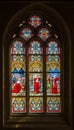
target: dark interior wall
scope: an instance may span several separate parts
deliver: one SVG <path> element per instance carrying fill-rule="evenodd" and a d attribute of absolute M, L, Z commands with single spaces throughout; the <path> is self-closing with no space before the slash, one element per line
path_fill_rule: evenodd
<path fill-rule="evenodd" d="M 48 5 L 48 6 L 53 8 L 55 10 L 63 17 L 68 26 L 70 33 L 72 46 L 71 44 L 71 72 L 72 70 L 71 76 L 72 90 L 72 94 L 74 94 L 74 85 L 73 87 L 74 81 L 74 55 L 73 57 L 74 53 L 73 49 L 74 45 L 74 3 L 72 2 L 53 2 L 55 1 L 51 2 L 47 1 L 48 2 L 43 1 L 43 3 Z M 13 1 L 7 2 L 2 1 L 1 3 L 0 1 L 0 57 L 1 57 L 0 61 L 1 71 L 2 69 L 2 59 L 3 61 L 2 54 L 2 43 L 1 45 L 2 41 L 4 32 L 7 25 L 11 18 L 20 10 L 29 4 L 30 4 L 30 1 L 15 1 L 17 2 Z M 2 107 L 2 89 L 1 87 L 0 90 L 1 90 L 0 93 L 1 97 L 0 95 L 0 104 Z M 2 109 L 4 108 L 0 107 L 0 113 L 2 113 Z M 0 122 L 2 119 L 2 114 L 0 114 Z M 2 82 L 2 78 L 0 78 L 0 83 L 3 83 Z M 0 73 L 0 77 L 2 77 L 2 73 Z M 73 101 L 73 109 L 74 107 L 74 99 Z M 3 85 L 1 84 L 1 86 L 0 87 Z"/>

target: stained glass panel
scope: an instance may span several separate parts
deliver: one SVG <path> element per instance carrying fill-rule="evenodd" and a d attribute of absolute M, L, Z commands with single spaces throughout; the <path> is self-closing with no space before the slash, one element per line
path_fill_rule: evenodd
<path fill-rule="evenodd" d="M 41 55 L 30 55 L 29 58 L 29 72 L 42 72 L 43 70 L 43 60 Z"/>
<path fill-rule="evenodd" d="M 49 45 L 46 47 L 46 54 L 60 54 L 60 50 L 59 43 L 58 45 L 55 41 L 51 41 L 47 44 Z"/>
<path fill-rule="evenodd" d="M 14 70 L 15 69 L 17 69 L 17 72 L 23 71 L 24 73 L 26 70 L 26 56 L 25 55 L 21 55 L 20 53 L 20 55 L 18 54 L 16 55 L 11 55 L 10 60 L 11 61 L 10 64 L 10 69 L 12 73 Z"/>
<path fill-rule="evenodd" d="M 26 111 L 26 98 L 22 97 L 23 98 L 17 98 L 19 97 L 15 98 L 12 98 L 12 103 L 11 104 L 12 108 L 11 112 L 12 110 L 12 113 L 25 113 Z"/>
<path fill-rule="evenodd" d="M 61 111 L 61 104 L 60 97 L 47 97 L 47 113 L 60 113 Z"/>
<path fill-rule="evenodd" d="M 35 15 L 31 17 L 29 23 L 31 25 L 35 28 L 36 28 L 41 25 L 42 22 L 40 17 L 36 15 Z"/>
<path fill-rule="evenodd" d="M 41 97 L 30 97 L 29 102 L 29 112 L 32 113 L 43 113 L 43 98 Z"/>
<path fill-rule="evenodd" d="M 56 70 L 55 73 L 49 72 L 51 73 L 47 73 L 47 80 L 46 78 L 47 85 L 46 83 L 47 89 L 47 95 L 60 95 L 60 72 L 59 74 Z"/>
<path fill-rule="evenodd" d="M 23 43 L 21 41 L 15 40 L 17 41 L 14 41 L 11 47 L 11 53 L 10 51 L 11 55 L 14 54 L 25 54 L 25 49 Z"/>
<path fill-rule="evenodd" d="M 24 38 L 26 41 L 28 40 L 33 36 L 32 31 L 30 28 L 26 28 L 22 29 L 20 33 L 20 37 Z"/>
<path fill-rule="evenodd" d="M 33 43 L 32 41 L 28 50 L 28 54 L 42 54 L 43 52 L 43 50 L 41 44 L 37 41 L 33 41 Z"/>
<path fill-rule="evenodd" d="M 21 69 L 20 71 L 21 71 L 20 73 L 15 72 L 11 74 L 11 90 L 12 96 L 25 96 L 26 94 L 26 81 L 25 72 L 24 74 Z M 16 69 L 16 71 L 17 71 L 17 70 Z"/>
<path fill-rule="evenodd" d="M 32 96 L 42 96 L 43 94 L 43 74 L 41 73 L 29 73 L 29 95 Z"/>
<path fill-rule="evenodd" d="M 44 41 L 45 41 L 51 36 L 49 30 L 47 28 L 43 28 L 39 30 L 39 32 L 38 36 Z"/>
<path fill-rule="evenodd" d="M 25 113 L 26 111 L 26 98 L 22 96 L 26 96 L 26 57 L 25 48 L 23 42 L 19 41 L 20 40 L 15 40 L 12 44 L 10 50 L 10 76 L 11 74 L 10 79 L 10 84 L 11 100 L 12 104 L 11 105 L 12 113 Z"/>
<path fill-rule="evenodd" d="M 46 71 L 49 72 L 54 72 L 55 71 L 60 72 L 60 56 L 58 55 L 46 55 Z"/>

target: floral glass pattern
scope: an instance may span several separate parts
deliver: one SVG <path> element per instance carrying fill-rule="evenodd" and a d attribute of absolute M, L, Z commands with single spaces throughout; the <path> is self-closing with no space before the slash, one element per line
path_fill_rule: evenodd
<path fill-rule="evenodd" d="M 51 35 L 48 29 L 47 28 L 43 28 L 39 30 L 39 32 L 38 36 L 44 41 L 46 41 Z"/>
<path fill-rule="evenodd" d="M 43 52 L 43 50 L 41 44 L 39 42 L 34 40 L 34 41 L 30 43 L 30 48 L 29 46 L 28 53 L 31 54 L 42 54 Z"/>
<path fill-rule="evenodd" d="M 23 28 L 20 33 L 20 37 L 21 37 L 27 41 L 28 40 L 33 36 L 32 31 L 30 28 Z"/>
<path fill-rule="evenodd" d="M 42 22 L 40 17 L 36 15 L 35 15 L 31 17 L 29 23 L 31 25 L 35 28 L 36 28 L 41 25 Z"/>
<path fill-rule="evenodd" d="M 46 54 L 60 54 L 60 48 L 56 41 L 51 41 L 47 44 L 49 45 L 46 47 Z"/>

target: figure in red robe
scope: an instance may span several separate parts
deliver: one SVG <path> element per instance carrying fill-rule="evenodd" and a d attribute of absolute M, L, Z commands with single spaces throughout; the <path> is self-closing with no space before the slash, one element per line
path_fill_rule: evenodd
<path fill-rule="evenodd" d="M 33 80 L 34 84 L 34 92 L 39 93 L 40 81 L 40 79 L 37 74 L 36 76 L 35 74 L 34 78 L 34 82 Z"/>
<path fill-rule="evenodd" d="M 19 93 L 21 89 L 21 84 L 20 86 L 19 80 L 16 84 L 15 83 L 11 92 L 14 93 Z"/>
<path fill-rule="evenodd" d="M 58 77 L 54 77 L 52 83 L 52 94 L 57 94 L 58 92 L 56 80 L 57 81 L 60 79 Z"/>

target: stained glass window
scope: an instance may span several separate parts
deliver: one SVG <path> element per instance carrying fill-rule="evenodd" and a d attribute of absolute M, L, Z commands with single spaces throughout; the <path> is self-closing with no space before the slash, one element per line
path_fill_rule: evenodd
<path fill-rule="evenodd" d="M 22 26 L 18 33 L 19 34 L 19 38 L 14 38 L 14 39 L 11 44 L 10 51 L 10 79 L 11 105 L 11 113 L 18 113 L 35 114 L 42 113 L 40 114 L 47 113 L 45 114 L 54 113 L 61 113 L 61 53 L 60 40 L 53 37 L 55 34 L 53 30 L 52 32 L 52 25 L 50 30 L 49 28 L 49 24 L 47 25 L 46 26 L 47 23 L 43 21 L 42 17 L 41 17 L 37 15 L 33 15 L 30 17 L 28 17 L 24 24 L 25 24 L 25 26 L 21 25 Z M 51 34 L 54 33 L 53 35 Z"/>

